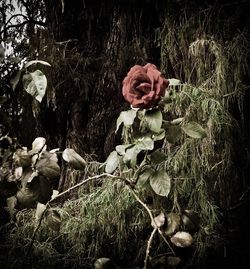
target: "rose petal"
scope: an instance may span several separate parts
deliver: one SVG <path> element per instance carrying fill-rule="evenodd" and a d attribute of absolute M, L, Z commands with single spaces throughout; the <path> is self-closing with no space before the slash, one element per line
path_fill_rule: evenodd
<path fill-rule="evenodd" d="M 146 94 L 151 90 L 151 85 L 149 83 L 145 82 L 143 83 L 141 83 L 138 87 L 137 85 L 136 90 L 139 90 L 139 92 L 143 92 L 141 93 Z"/>
<path fill-rule="evenodd" d="M 128 101 L 133 107 L 138 108 L 149 108 L 155 106 L 165 94 L 166 89 L 169 83 L 169 81 L 163 77 L 161 73 L 155 65 L 149 63 L 144 66 L 136 65 L 130 69 L 127 75 L 124 79 L 122 83 L 123 87 L 122 88 L 122 93 L 126 101 Z"/>
<path fill-rule="evenodd" d="M 147 72 L 149 68 L 156 69 L 157 71 L 157 68 L 154 64 L 148 63 L 142 67 L 147 71 L 145 72 Z"/>
<path fill-rule="evenodd" d="M 147 101 L 148 101 L 152 100 L 155 95 L 155 92 L 154 91 L 150 91 L 148 94 L 143 96 L 142 99 L 142 100 Z"/>

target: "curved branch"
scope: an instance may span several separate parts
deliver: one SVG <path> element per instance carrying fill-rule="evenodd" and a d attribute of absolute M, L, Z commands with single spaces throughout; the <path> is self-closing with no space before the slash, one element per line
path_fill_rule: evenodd
<path fill-rule="evenodd" d="M 26 15 L 19 13 L 20 14 L 15 14 L 11 16 L 5 24 L 6 24 L 7 27 L 8 23 L 10 23 L 10 22 L 13 18 L 21 16 L 22 17 L 26 19 L 27 22 L 28 18 Z"/>

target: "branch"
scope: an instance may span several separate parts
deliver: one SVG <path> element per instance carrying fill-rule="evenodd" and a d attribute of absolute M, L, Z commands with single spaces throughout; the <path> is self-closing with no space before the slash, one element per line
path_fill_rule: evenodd
<path fill-rule="evenodd" d="M 24 268 L 25 262 L 29 254 L 34 243 L 34 240 L 39 229 L 41 225 L 43 219 L 48 209 L 52 202 L 53 202 L 64 195 L 81 186 L 95 179 L 96 179 L 107 176 L 110 178 L 119 179 L 123 179 L 123 178 L 106 173 L 104 173 L 102 174 L 87 178 L 87 179 L 71 187 L 63 192 L 59 194 L 55 197 L 46 203 L 45 208 L 40 218 L 36 228 L 34 230 L 33 235 L 32 235 L 30 244 L 26 253 L 24 256 L 21 266 L 21 268 Z"/>
<path fill-rule="evenodd" d="M 157 225 L 154 218 L 152 213 L 148 206 L 144 203 L 141 200 L 136 194 L 133 189 L 130 189 L 134 196 L 137 201 L 145 208 L 149 215 L 151 220 L 151 223 L 154 224 L 154 227 L 157 227 Z M 158 232 L 164 241 L 168 246 L 174 256 L 176 256 L 176 255 L 173 249 L 168 241 L 165 237 L 163 233 L 159 227 L 155 229 L 159 230 L 158 231 Z M 146 268 L 144 263 L 144 269 Z M 145 261 L 146 263 L 146 258 Z"/>
<path fill-rule="evenodd" d="M 0 33 L 0 35 L 5 32 L 11 28 L 16 28 L 24 26 L 26 24 L 32 24 L 39 25 L 45 27 L 46 27 L 46 23 L 45 23 L 41 21 L 31 20 L 26 20 L 28 21 L 23 21 L 22 23 L 10 25 L 5 27 L 4 28 Z"/>
<path fill-rule="evenodd" d="M 130 189 L 130 190 L 134 196 L 137 201 L 145 208 L 149 215 L 151 220 L 151 223 L 155 225 L 156 228 L 157 226 L 154 219 L 153 215 L 151 211 L 146 204 L 141 201 L 141 200 L 136 194 L 133 189 Z"/>
<path fill-rule="evenodd" d="M 152 242 L 154 235 L 157 230 L 157 228 L 153 228 L 155 229 L 153 230 L 148 241 L 146 252 L 145 260 L 144 261 L 144 265 L 143 269 L 147 269 L 147 267 L 149 255 L 150 250 Z"/>
<path fill-rule="evenodd" d="M 95 179 L 96 179 L 106 176 L 112 178 L 118 179 L 122 179 L 124 180 L 123 178 L 106 173 L 102 173 L 102 174 L 87 178 L 88 179 L 84 180 L 81 182 L 71 187 L 63 192 L 59 194 L 49 201 L 48 202 L 46 205 L 46 206 L 49 205 L 56 200 L 64 195 L 81 186 Z"/>
<path fill-rule="evenodd" d="M 15 14 L 11 16 L 5 24 L 7 27 L 8 24 L 13 18 L 21 16 L 22 17 L 26 19 L 27 21 L 28 17 L 23 14 Z"/>

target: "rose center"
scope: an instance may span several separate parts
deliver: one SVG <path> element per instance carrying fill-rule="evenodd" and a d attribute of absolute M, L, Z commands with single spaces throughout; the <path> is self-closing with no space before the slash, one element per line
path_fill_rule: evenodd
<path fill-rule="evenodd" d="M 137 91 L 142 94 L 142 95 L 147 94 L 151 91 L 151 85 L 150 83 L 142 82 L 144 83 L 140 83 L 136 88 Z"/>

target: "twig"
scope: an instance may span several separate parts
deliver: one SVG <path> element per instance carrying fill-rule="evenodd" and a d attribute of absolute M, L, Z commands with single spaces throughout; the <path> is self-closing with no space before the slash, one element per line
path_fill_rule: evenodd
<path fill-rule="evenodd" d="M 145 260 L 144 261 L 144 265 L 143 269 L 147 269 L 148 260 L 149 258 L 149 254 L 152 242 L 154 235 L 157 230 L 157 228 L 153 228 L 155 229 L 153 230 L 148 241 L 146 252 Z"/>
<path fill-rule="evenodd" d="M 160 229 L 159 227 L 158 230 L 158 231 L 160 235 L 164 241 L 168 246 L 174 256 L 176 256 L 176 255 L 173 249 L 168 241 L 165 237 L 163 233 Z"/>
<path fill-rule="evenodd" d="M 158 228 L 152 213 L 151 211 L 146 204 L 141 201 L 141 200 L 136 194 L 133 189 L 130 188 L 131 191 L 137 201 L 145 208 L 149 215 L 151 220 L 151 223 L 154 224 L 154 227 L 157 227 L 158 232 L 164 241 L 166 243 L 173 254 L 175 257 L 176 255 L 173 249 L 168 241 L 165 237 L 163 233 L 159 227 Z M 144 267 L 145 269 L 145 264 Z"/>
<path fill-rule="evenodd" d="M 145 208 L 149 215 L 151 220 L 151 223 L 155 225 L 156 228 L 157 226 L 157 225 L 154 219 L 153 215 L 151 211 L 146 204 L 142 202 L 140 198 L 138 197 L 134 191 L 135 190 L 130 189 L 136 200 Z"/>
<path fill-rule="evenodd" d="M 87 179 L 73 186 L 61 193 L 56 196 L 52 199 L 46 203 L 45 208 L 33 233 L 30 244 L 26 253 L 24 256 L 21 266 L 21 268 L 24 268 L 25 262 L 31 250 L 34 243 L 35 238 L 38 231 L 41 225 L 43 219 L 45 215 L 48 208 L 51 204 L 53 202 L 64 195 L 81 186 L 95 179 L 96 179 L 107 176 L 110 178 L 121 179 L 126 180 L 122 178 L 117 176 L 106 173 L 102 173 L 102 174 L 87 178 Z"/>
<path fill-rule="evenodd" d="M 102 173 L 102 174 L 87 178 L 87 179 L 82 181 L 66 190 L 62 192 L 49 201 L 48 202 L 47 204 L 50 204 L 59 198 L 70 192 L 75 189 L 95 179 L 96 179 L 106 176 L 118 179 L 122 179 L 121 178 L 107 173 Z"/>

